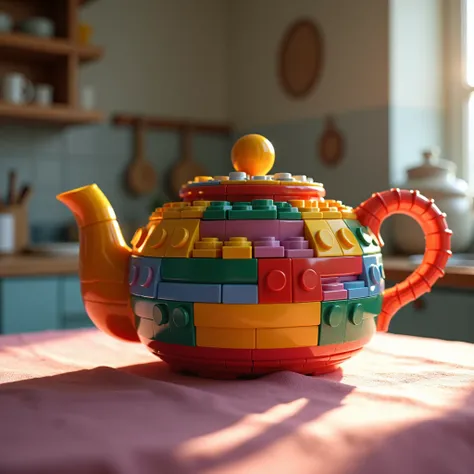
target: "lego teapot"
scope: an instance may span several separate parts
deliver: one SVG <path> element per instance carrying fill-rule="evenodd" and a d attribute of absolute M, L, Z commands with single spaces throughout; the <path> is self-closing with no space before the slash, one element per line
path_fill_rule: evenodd
<path fill-rule="evenodd" d="M 173 369 L 202 376 L 222 378 L 251 377 L 283 370 L 306 374 L 319 374 L 332 371 L 363 348 L 377 330 L 387 332 L 390 320 L 399 308 L 425 293 L 441 277 L 450 254 L 451 234 L 443 214 L 433 202 L 416 191 L 393 189 L 375 194 L 355 209 L 336 200 L 326 199 L 323 185 L 306 176 L 287 173 L 268 174 L 274 165 L 275 153 L 272 144 L 261 135 L 245 135 L 234 144 L 231 156 L 234 169 L 228 176 L 198 177 L 182 185 L 179 202 L 167 203 L 153 212 L 145 225 L 137 230 L 129 247 L 124 240 L 114 212 L 108 200 L 95 183 L 57 196 L 74 214 L 80 233 L 80 281 L 85 310 L 98 329 L 123 341 L 141 342 Z M 379 229 L 385 218 L 398 213 L 406 214 L 418 222 L 426 236 L 424 259 L 419 268 L 403 282 L 390 289 L 385 288 Z"/>
<path fill-rule="evenodd" d="M 473 198 L 469 191 L 467 182 L 456 177 L 456 166 L 454 162 L 446 160 L 440 158 L 440 151 L 437 147 L 423 152 L 423 163 L 419 166 L 414 167 L 407 170 L 407 181 L 404 186 L 410 189 L 417 189 L 429 198 L 433 198 L 440 207 L 446 212 L 448 224 L 453 231 L 452 243 L 452 252 L 460 252 L 466 250 L 472 242 L 474 218 L 473 213 Z M 399 250 L 411 254 L 423 253 L 425 245 L 423 234 L 416 222 L 396 215 L 393 230 L 394 243 Z"/>

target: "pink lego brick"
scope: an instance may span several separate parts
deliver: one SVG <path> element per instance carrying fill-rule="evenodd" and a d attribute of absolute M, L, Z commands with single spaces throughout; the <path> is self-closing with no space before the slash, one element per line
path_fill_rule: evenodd
<path fill-rule="evenodd" d="M 305 240 L 304 241 L 304 237 L 292 237 L 282 242 L 283 247 L 286 249 L 308 249 L 309 247 L 309 242 Z"/>
<path fill-rule="evenodd" d="M 314 250 L 312 249 L 285 249 L 285 257 L 290 258 L 310 258 L 314 257 Z"/>
<path fill-rule="evenodd" d="M 272 236 L 278 239 L 279 229 L 279 221 L 275 219 L 276 220 L 229 220 L 225 221 L 225 227 L 226 241 L 231 237 L 245 237 L 252 242 L 258 240 Z"/>
<path fill-rule="evenodd" d="M 200 239 L 207 237 L 213 237 L 217 238 L 222 241 L 224 241 L 226 236 L 225 235 L 225 230 L 226 220 L 201 220 L 199 225 Z"/>
<path fill-rule="evenodd" d="M 340 281 L 339 277 L 322 277 L 321 279 L 321 283 L 326 285 L 327 284 L 335 283 L 339 283 Z"/>
<path fill-rule="evenodd" d="M 283 258 L 285 255 L 285 249 L 282 247 L 265 247 L 261 246 L 263 247 L 254 247 L 254 258 Z"/>
<path fill-rule="evenodd" d="M 277 237 L 282 241 L 288 240 L 292 237 L 304 237 L 304 220 L 279 220 L 279 234 Z"/>
<path fill-rule="evenodd" d="M 284 247 L 280 246 L 280 241 L 276 240 L 275 237 L 265 237 L 260 240 L 253 242 L 254 248 L 254 258 L 273 258 L 284 257 Z"/>
<path fill-rule="evenodd" d="M 347 299 L 347 291 L 344 287 L 343 283 L 322 283 L 323 295 L 323 301 L 332 300 L 336 300 Z"/>
<path fill-rule="evenodd" d="M 357 281 L 358 279 L 359 278 L 355 275 L 350 275 L 352 276 L 346 276 L 338 277 L 337 280 L 342 283 L 346 282 Z"/>

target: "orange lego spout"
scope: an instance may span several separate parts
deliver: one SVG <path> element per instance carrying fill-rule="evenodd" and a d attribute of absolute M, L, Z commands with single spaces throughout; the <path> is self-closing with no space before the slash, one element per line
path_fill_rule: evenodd
<path fill-rule="evenodd" d="M 131 250 L 126 244 L 116 218 L 115 213 L 109 201 L 96 184 L 85 186 L 58 195 L 57 199 L 68 207 L 74 215 L 79 228 L 80 248 L 80 265 L 79 272 L 81 284 L 81 292 L 86 312 L 97 328 L 110 335 L 122 340 L 139 342 L 134 323 L 134 317 L 130 304 L 128 280 L 128 272 Z"/>

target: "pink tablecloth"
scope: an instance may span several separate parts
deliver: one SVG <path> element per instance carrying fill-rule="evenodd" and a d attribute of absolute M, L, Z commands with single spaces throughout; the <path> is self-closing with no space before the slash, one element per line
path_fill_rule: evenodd
<path fill-rule="evenodd" d="M 474 473 L 474 345 L 379 334 L 364 352 L 345 364 L 343 370 L 323 377 L 315 378 L 283 372 L 252 381 L 213 381 L 171 374 L 165 365 L 140 346 L 118 342 L 93 330 L 1 337 L 0 345 L 0 473 L 65 474 L 88 473 L 178 474 L 185 473 L 403 474 Z"/>

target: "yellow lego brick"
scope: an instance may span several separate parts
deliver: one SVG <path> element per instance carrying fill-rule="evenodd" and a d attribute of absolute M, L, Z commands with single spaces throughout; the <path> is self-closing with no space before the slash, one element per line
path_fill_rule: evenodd
<path fill-rule="evenodd" d="M 244 329 L 257 328 L 285 328 L 290 325 L 294 327 L 306 327 L 319 325 L 321 321 L 321 302 L 311 302 L 307 303 L 261 304 L 232 304 L 194 303 L 194 323 L 196 327 L 229 328 L 240 328 Z"/>
<path fill-rule="evenodd" d="M 196 241 L 199 235 L 199 219 L 181 219 L 176 221 L 177 223 L 173 231 L 172 235 L 166 248 L 165 257 L 177 258 L 182 257 L 188 258 L 190 257 Z"/>
<path fill-rule="evenodd" d="M 320 212 L 319 208 L 313 207 L 305 207 L 298 210 L 301 212 L 301 216 L 303 220 L 310 219 L 321 219 L 323 218 L 323 214 L 324 213 Z"/>
<path fill-rule="evenodd" d="M 227 348 L 238 349 L 255 349 L 256 341 L 255 329 L 216 328 L 210 327 L 196 327 L 196 345 L 200 347 Z"/>
<path fill-rule="evenodd" d="M 345 256 L 360 256 L 364 254 L 360 246 L 356 237 L 348 227 L 342 219 L 335 219 L 326 221 L 334 233 L 342 251 Z"/>
<path fill-rule="evenodd" d="M 192 256 L 195 258 L 222 258 L 222 250 L 223 242 L 213 237 L 205 237 L 200 241 L 196 241 Z"/>
<path fill-rule="evenodd" d="M 211 181 L 213 180 L 213 177 L 207 176 L 196 176 L 193 182 L 196 183 Z"/>
<path fill-rule="evenodd" d="M 252 258 L 252 245 L 250 241 L 245 237 L 231 237 L 230 240 L 225 242 L 222 251 L 222 257 L 225 259 L 248 259 Z"/>
<path fill-rule="evenodd" d="M 229 180 L 229 176 L 215 176 L 214 175 L 213 180 L 218 181 L 227 181 Z"/>
<path fill-rule="evenodd" d="M 171 239 L 171 237 L 176 226 L 181 221 L 178 219 L 165 219 L 151 226 L 146 239 L 139 253 L 144 256 L 157 257 L 164 257 L 166 252 L 167 246 Z"/>
<path fill-rule="evenodd" d="M 177 219 L 181 218 L 181 212 L 184 208 L 188 208 L 191 204 L 187 202 L 172 202 L 170 203 L 166 203 L 163 207 L 163 218 L 166 219 Z"/>
<path fill-rule="evenodd" d="M 300 347 L 317 346 L 318 344 L 319 326 L 311 326 L 309 327 L 296 327 L 272 329 L 256 329 L 256 349 L 262 349 L 295 348 Z"/>
<path fill-rule="evenodd" d="M 307 207 L 306 206 L 306 202 L 303 200 L 290 200 L 289 202 L 293 208 L 294 207 L 295 207 L 299 209 Z"/>
<path fill-rule="evenodd" d="M 329 226 L 328 221 L 322 220 L 304 220 L 305 235 L 305 239 L 309 241 L 312 249 L 314 250 L 317 257 L 343 256 L 343 252 L 338 243 L 335 235 Z"/>
<path fill-rule="evenodd" d="M 322 210 L 322 218 L 325 219 L 341 219 L 342 217 L 342 213 L 335 208 L 332 207 L 327 210 Z"/>

